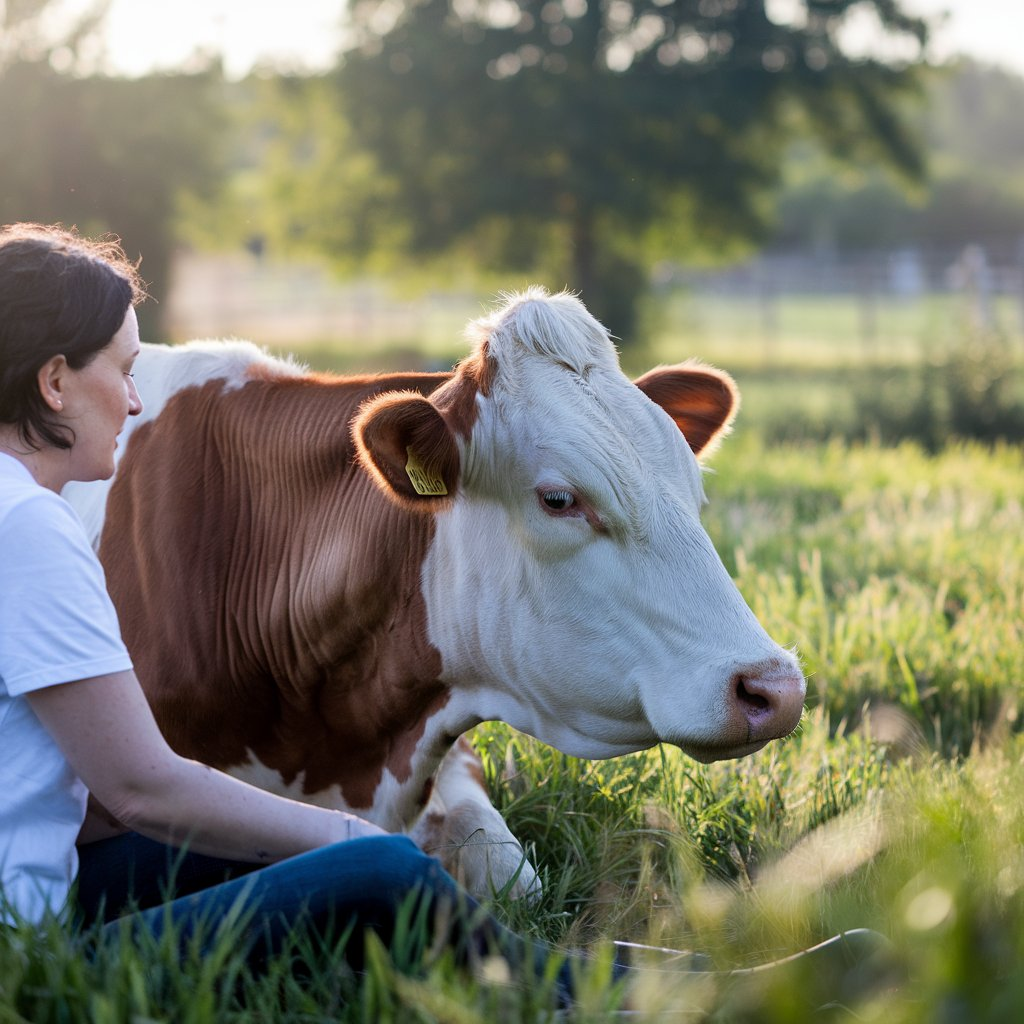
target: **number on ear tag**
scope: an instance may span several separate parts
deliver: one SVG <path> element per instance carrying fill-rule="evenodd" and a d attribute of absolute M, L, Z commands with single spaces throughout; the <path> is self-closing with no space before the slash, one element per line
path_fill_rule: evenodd
<path fill-rule="evenodd" d="M 447 495 L 448 491 L 442 478 L 431 474 L 422 464 L 411 447 L 407 447 L 408 460 L 405 468 L 408 476 L 416 492 L 422 496 L 440 496 Z"/>

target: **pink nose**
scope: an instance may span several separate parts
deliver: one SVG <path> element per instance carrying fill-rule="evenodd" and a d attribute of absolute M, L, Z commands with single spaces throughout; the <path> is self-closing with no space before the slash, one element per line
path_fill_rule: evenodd
<path fill-rule="evenodd" d="M 732 681 L 732 697 L 734 701 L 734 715 L 746 723 L 748 741 L 767 741 L 789 735 L 800 721 L 806 689 L 804 677 L 795 663 L 779 659 L 756 664 L 734 675 Z"/>

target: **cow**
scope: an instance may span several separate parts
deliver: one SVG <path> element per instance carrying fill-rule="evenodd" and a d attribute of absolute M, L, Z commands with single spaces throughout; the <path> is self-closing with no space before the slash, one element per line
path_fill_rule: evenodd
<path fill-rule="evenodd" d="M 129 649 L 160 726 L 175 750 L 268 789 L 321 805 L 350 809 L 392 831 L 406 831 L 476 892 L 536 893 L 536 872 L 486 796 L 479 762 L 461 736 L 481 721 L 500 720 L 572 756 L 605 759 L 666 742 L 703 762 L 744 756 L 793 731 L 801 717 L 806 685 L 795 656 L 770 639 L 743 600 L 701 525 L 702 479 L 699 462 L 729 429 L 739 398 L 730 376 L 696 361 L 654 369 L 633 382 L 624 375 L 608 333 L 573 295 L 534 288 L 511 296 L 467 328 L 471 353 L 450 372 L 341 376 L 313 373 L 244 342 L 194 342 L 175 347 L 143 345 L 135 378 L 146 406 L 121 435 L 113 482 L 69 485 L 64 494 L 77 508 L 100 555 Z"/>

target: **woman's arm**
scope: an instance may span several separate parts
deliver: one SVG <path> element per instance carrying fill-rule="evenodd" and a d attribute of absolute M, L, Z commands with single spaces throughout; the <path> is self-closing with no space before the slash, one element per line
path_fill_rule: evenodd
<path fill-rule="evenodd" d="M 134 672 L 126 671 L 49 687 L 26 695 L 36 715 L 58 743 L 76 773 L 110 814 L 129 828 L 166 843 L 183 845 L 199 853 L 252 862 L 271 862 L 341 840 L 383 832 L 378 827 L 351 814 L 311 806 L 268 793 L 173 752 L 158 727 Z"/>
<path fill-rule="evenodd" d="M 78 845 L 86 845 L 90 843 L 120 835 L 127 831 L 124 825 L 119 822 L 95 799 L 94 795 L 90 792 L 86 812 L 86 816 L 76 841 Z"/>

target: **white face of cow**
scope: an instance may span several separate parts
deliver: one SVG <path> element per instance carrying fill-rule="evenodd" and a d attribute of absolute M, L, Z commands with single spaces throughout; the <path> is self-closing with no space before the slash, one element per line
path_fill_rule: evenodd
<path fill-rule="evenodd" d="M 470 437 L 457 440 L 458 480 L 436 520 L 436 535 L 422 573 L 430 640 L 439 649 L 455 703 L 477 718 L 503 720 L 572 755 L 604 758 L 667 741 L 702 760 L 741 756 L 794 729 L 801 713 L 805 685 L 795 659 L 766 636 L 730 579 L 699 521 L 704 498 L 700 469 L 690 445 L 700 448 L 729 422 L 733 404 L 731 385 L 709 368 L 677 367 L 649 374 L 636 385 L 622 374 L 606 334 L 575 298 L 529 293 L 478 325 L 492 369 L 486 393 L 478 394 Z M 436 482 L 451 475 L 451 461 L 430 453 L 419 426 L 391 446 L 435 467 Z M 685 424 L 690 444 L 673 418 Z"/>

